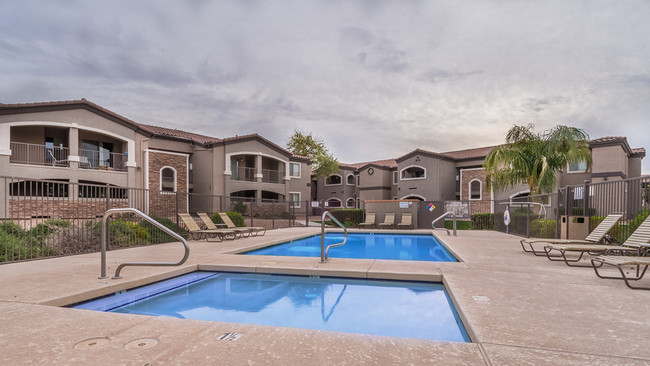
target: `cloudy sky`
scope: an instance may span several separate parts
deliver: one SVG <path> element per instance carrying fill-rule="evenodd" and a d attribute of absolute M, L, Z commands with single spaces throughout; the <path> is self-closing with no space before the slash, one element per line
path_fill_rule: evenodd
<path fill-rule="evenodd" d="M 230 1 L 22 1 L 0 0 L 0 103 L 20 103 L 84 98 L 136 121 L 221 137 L 257 133 L 283 146 L 295 128 L 321 137 L 340 162 L 356 162 L 393 158 L 418 148 L 441 152 L 503 143 L 506 131 L 514 124 L 534 123 L 539 131 L 561 124 L 585 128 L 591 137 L 627 136 L 631 147 L 650 147 L 650 0 L 436 1 L 309 1 L 252 0 Z M 650 173 L 650 156 L 644 161 L 644 173 Z"/>

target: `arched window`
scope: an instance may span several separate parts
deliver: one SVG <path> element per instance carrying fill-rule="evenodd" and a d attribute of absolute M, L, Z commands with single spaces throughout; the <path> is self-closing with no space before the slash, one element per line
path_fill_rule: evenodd
<path fill-rule="evenodd" d="M 401 170 L 401 180 L 416 179 L 425 179 L 426 177 L 426 169 L 420 166 L 413 165 L 405 168 Z"/>
<path fill-rule="evenodd" d="M 347 182 L 347 185 L 355 185 L 355 178 L 354 174 L 348 174 L 346 178 Z"/>
<path fill-rule="evenodd" d="M 160 169 L 160 190 L 164 192 L 173 192 L 177 190 L 177 173 L 175 169 L 167 166 Z"/>
<path fill-rule="evenodd" d="M 482 183 L 479 179 L 474 179 L 469 182 L 469 199 L 472 200 L 481 200 L 482 198 Z"/>
<path fill-rule="evenodd" d="M 341 207 L 342 205 L 342 203 L 340 199 L 334 198 L 332 198 L 327 201 L 326 202 L 326 207 Z"/>
<path fill-rule="evenodd" d="M 354 198 L 348 198 L 346 201 L 346 208 L 354 208 L 355 206 L 355 202 Z"/>
<path fill-rule="evenodd" d="M 334 174 L 327 177 L 325 183 L 327 185 L 341 185 L 342 183 L 342 179 L 341 175 L 335 174 Z"/>

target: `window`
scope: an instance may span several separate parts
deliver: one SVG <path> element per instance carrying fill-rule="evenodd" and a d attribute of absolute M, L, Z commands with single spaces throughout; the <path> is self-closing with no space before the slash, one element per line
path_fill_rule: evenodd
<path fill-rule="evenodd" d="M 393 174 L 393 185 L 397 185 L 398 184 L 399 176 L 397 171 L 394 171 Z"/>
<path fill-rule="evenodd" d="M 352 198 L 348 198 L 346 201 L 346 208 L 355 208 L 355 200 Z"/>
<path fill-rule="evenodd" d="M 475 179 L 469 182 L 469 192 L 470 200 L 481 200 L 482 198 L 482 183 L 479 179 Z"/>
<path fill-rule="evenodd" d="M 401 172 L 401 179 L 403 180 L 414 179 L 425 179 L 426 177 L 426 169 L 420 166 L 411 166 L 404 168 Z"/>
<path fill-rule="evenodd" d="M 348 174 L 346 178 L 347 181 L 347 185 L 354 185 L 355 183 L 355 178 L 354 174 Z"/>
<path fill-rule="evenodd" d="M 289 192 L 289 200 L 291 204 L 291 207 L 300 208 L 301 200 L 301 193 L 299 192 Z"/>
<path fill-rule="evenodd" d="M 360 186 L 360 175 L 357 175 L 356 178 L 356 185 L 359 186 Z"/>
<path fill-rule="evenodd" d="M 568 166 L 567 172 L 570 173 L 583 173 L 587 170 L 587 165 L 586 161 L 578 161 L 580 162 L 569 163 Z"/>
<path fill-rule="evenodd" d="M 295 177 L 300 178 L 301 174 L 301 168 L 300 163 L 290 163 L 290 177 Z"/>
<path fill-rule="evenodd" d="M 342 178 L 340 175 L 334 174 L 332 175 L 331 175 L 326 178 L 325 185 L 341 185 L 342 183 Z"/>
<path fill-rule="evenodd" d="M 336 198 L 332 198 L 327 201 L 326 202 L 326 207 L 341 207 L 342 205 L 342 201 Z"/>
<path fill-rule="evenodd" d="M 164 192 L 172 192 L 176 191 L 176 169 L 169 167 L 163 167 L 160 171 L 160 190 Z"/>

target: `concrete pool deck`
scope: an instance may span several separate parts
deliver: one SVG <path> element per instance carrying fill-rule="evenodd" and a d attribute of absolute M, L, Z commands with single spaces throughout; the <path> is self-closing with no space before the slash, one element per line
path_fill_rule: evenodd
<path fill-rule="evenodd" d="M 0 265 L 0 304 L 0 365 L 38 364 L 92 364 L 157 365 L 161 364 L 298 365 L 418 365 L 429 364 L 452 365 L 530 365 L 551 364 L 574 365 L 650 365 L 650 341 L 647 337 L 650 321 L 650 291 L 630 290 L 622 281 L 599 279 L 591 268 L 573 268 L 522 252 L 518 237 L 490 231 L 459 231 L 457 238 L 440 231 L 435 233 L 464 262 L 454 263 L 337 259 L 321 264 L 319 258 L 240 256 L 227 253 L 319 232 L 316 228 L 272 229 L 264 236 L 220 243 L 190 242 L 190 259 L 181 267 L 125 267 L 119 280 L 99 279 L 99 253 Z M 443 279 L 474 343 L 455 343 L 251 325 L 96 312 L 59 307 L 198 269 L 250 272 L 327 275 L 349 277 L 436 281 Z M 118 263 L 129 261 L 177 261 L 182 255 L 182 246 L 177 243 L 107 252 L 110 277 Z M 243 334 L 234 341 L 218 339 L 228 332 Z"/>

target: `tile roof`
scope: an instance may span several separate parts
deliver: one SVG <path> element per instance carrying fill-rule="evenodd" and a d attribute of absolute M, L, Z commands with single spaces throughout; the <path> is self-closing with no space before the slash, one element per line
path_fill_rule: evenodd
<path fill-rule="evenodd" d="M 150 131 L 153 135 L 160 136 L 164 136 L 188 140 L 201 144 L 208 144 L 223 141 L 222 139 L 194 133 L 181 130 L 168 128 L 157 126 L 144 124 L 140 124 L 144 129 Z"/>
<path fill-rule="evenodd" d="M 460 160 L 479 158 L 483 158 L 498 145 L 494 145 L 492 146 L 488 146 L 476 148 L 460 150 L 453 151 L 442 153 L 442 154 L 447 156 L 453 159 Z"/>
<path fill-rule="evenodd" d="M 370 165 L 392 169 L 397 167 L 397 163 L 395 159 L 384 159 L 386 160 L 381 160 L 365 162 L 357 163 L 339 163 L 339 166 L 344 167 L 352 168 L 357 170 Z"/>

